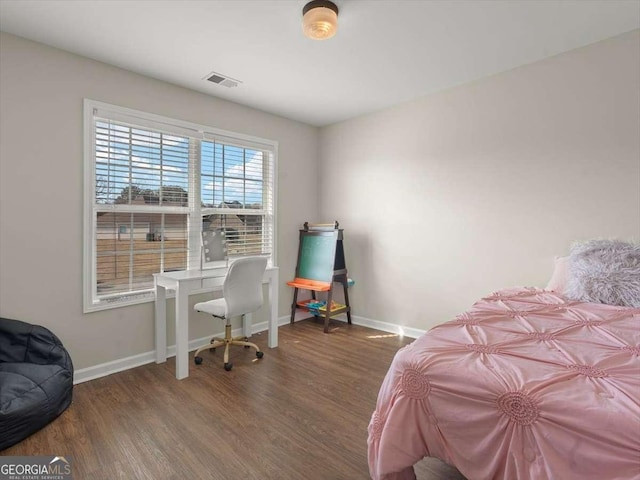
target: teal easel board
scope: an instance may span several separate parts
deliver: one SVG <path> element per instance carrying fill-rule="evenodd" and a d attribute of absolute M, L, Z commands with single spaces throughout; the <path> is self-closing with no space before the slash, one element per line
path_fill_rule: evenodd
<path fill-rule="evenodd" d="M 300 278 L 325 282 L 331 282 L 334 275 L 334 265 L 336 254 L 336 248 L 338 237 L 338 230 L 330 231 L 300 231 L 300 243 L 298 265 L 296 277 Z"/>
<path fill-rule="evenodd" d="M 349 303 L 348 288 L 349 281 L 346 266 L 343 243 L 343 231 L 337 221 L 332 224 L 319 224 L 311 225 L 305 221 L 304 229 L 300 231 L 300 239 L 295 279 L 286 284 L 294 288 L 290 322 L 293 326 L 297 308 L 312 313 L 313 317 L 320 316 L 324 317 L 324 332 L 329 334 L 329 326 L 330 318 L 346 313 L 347 323 L 351 324 L 351 308 Z M 333 283 L 342 283 L 345 305 L 333 301 Z M 310 305 L 317 302 L 317 293 L 326 293 L 324 314 L 320 306 L 314 313 Z M 298 294 L 300 290 L 309 291 L 312 299 L 298 302 Z"/>

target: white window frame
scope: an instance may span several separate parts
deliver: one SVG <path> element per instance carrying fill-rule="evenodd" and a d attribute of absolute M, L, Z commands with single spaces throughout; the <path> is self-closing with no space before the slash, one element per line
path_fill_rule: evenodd
<path fill-rule="evenodd" d="M 98 209 L 95 202 L 96 188 L 95 140 L 94 113 L 99 110 L 101 116 L 116 120 L 123 120 L 127 123 L 134 123 L 142 128 L 153 128 L 157 130 L 177 131 L 184 130 L 188 136 L 203 141 L 220 141 L 224 143 L 232 143 L 245 148 L 255 148 L 265 151 L 270 157 L 272 190 L 269 194 L 271 203 L 270 227 L 273 233 L 272 248 L 269 265 L 277 266 L 277 170 L 278 142 L 253 136 L 228 131 L 105 103 L 89 99 L 84 99 L 84 217 L 83 240 L 84 249 L 83 258 L 83 309 L 85 313 L 150 302 L 155 299 L 154 289 L 125 292 L 108 297 L 98 298 L 96 276 L 96 210 L 105 210 L 104 205 Z M 198 160 L 190 163 L 188 221 L 188 240 L 187 269 L 199 269 L 201 265 L 200 254 L 202 220 L 203 216 L 222 209 L 201 208 L 200 167 Z M 135 205 L 111 205 L 112 211 L 121 211 L 134 212 L 142 209 Z M 165 207 L 164 213 L 185 213 L 185 207 Z M 248 214 L 264 212 L 253 212 L 247 209 L 242 212 Z M 224 213 L 230 213 L 227 209 Z"/>

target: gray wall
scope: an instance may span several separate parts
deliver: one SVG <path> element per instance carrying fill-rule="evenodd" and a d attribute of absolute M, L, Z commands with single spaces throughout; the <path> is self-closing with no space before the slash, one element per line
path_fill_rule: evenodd
<path fill-rule="evenodd" d="M 40 323 L 54 330 L 70 349 L 77 368 L 86 368 L 153 350 L 153 304 L 82 314 L 82 232 L 83 170 L 82 99 L 86 98 L 279 141 L 278 257 L 281 270 L 280 315 L 287 316 L 292 293 L 285 283 L 294 274 L 299 227 L 305 220 L 340 221 L 345 230 L 347 265 L 357 285 L 349 292 L 357 317 L 424 329 L 451 318 L 481 296 L 502 287 L 516 285 L 545 285 L 551 274 L 553 255 L 565 254 L 572 241 L 596 237 L 640 238 L 640 31 L 636 31 L 594 45 L 370 115 L 319 129 L 178 87 L 3 33 L 0 37 L 0 315 Z M 210 321 L 197 315 L 191 317 L 190 338 L 200 338 L 213 330 Z M 311 173 L 320 174 L 320 183 L 302 181 Z M 267 318 L 263 310 L 256 320 Z"/>
<path fill-rule="evenodd" d="M 0 315 L 38 323 L 51 328 L 67 346 L 78 369 L 153 351 L 153 303 L 113 309 L 90 314 L 82 314 L 83 201 L 83 97 L 187 121 L 279 141 L 278 175 L 279 193 L 278 201 L 279 263 L 281 270 L 280 314 L 285 315 L 291 302 L 285 282 L 294 275 L 299 228 L 305 220 L 317 218 L 318 207 L 316 183 L 298 181 L 313 174 L 317 169 L 318 132 L 316 128 L 152 79 L 1 32 L 0 43 Z M 198 338 L 223 329 L 202 314 L 193 313 L 189 338 Z M 254 318 L 258 321 L 267 319 L 264 307 Z"/>
<path fill-rule="evenodd" d="M 565 254 L 573 241 L 602 236 L 640 240 L 640 35 L 639 30 L 457 88 L 321 129 L 320 160 L 325 175 L 320 188 L 320 213 L 323 218 L 339 218 L 344 227 L 347 262 L 356 285 L 351 294 L 355 314 L 364 318 L 424 329 L 452 318 L 480 297 L 507 286 L 545 286 L 551 275 L 553 256 Z"/>

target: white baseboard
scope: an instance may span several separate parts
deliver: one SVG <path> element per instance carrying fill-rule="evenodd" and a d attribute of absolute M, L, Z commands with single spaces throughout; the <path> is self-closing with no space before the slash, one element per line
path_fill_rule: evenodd
<path fill-rule="evenodd" d="M 147 364 L 155 362 L 155 350 L 144 353 L 74 371 L 74 385 Z M 427 332 L 422 330 L 379 321 L 357 316 L 352 316 L 352 324 L 359 325 L 386 332 L 393 333 L 411 338 L 416 338 Z M 208 344 L 212 336 L 224 336 L 224 331 L 189 341 L 189 351 L 193 351 L 202 346 Z M 268 330 L 268 321 L 252 324 L 252 334 Z M 291 318 L 287 315 L 278 319 L 278 326 L 289 324 Z M 175 356 L 175 345 L 167 346 L 167 354 L 169 358 Z M 296 315 L 296 322 L 308 317 L 308 313 Z M 242 329 L 238 328 L 232 331 L 232 335 L 237 336 L 242 335 Z M 335 318 L 346 321 L 346 316 L 342 315 Z"/>
<path fill-rule="evenodd" d="M 374 320 L 359 316 L 352 315 L 352 323 L 358 325 L 386 332 L 393 333 L 411 338 L 417 338 L 426 333 L 426 330 L 412 328 L 395 324 Z M 309 313 L 303 312 L 303 314 L 296 314 L 295 322 L 309 317 Z M 279 321 L 279 325 L 283 325 L 289 323 L 290 317 L 281 317 Z M 347 321 L 346 314 L 342 314 L 333 318 L 346 322 Z"/>
<path fill-rule="evenodd" d="M 155 352 L 152 351 L 132 356 L 121 359 L 74 371 L 74 376 L 73 383 L 77 384 L 92 380 L 112 374 L 147 364 L 155 361 Z"/>
<path fill-rule="evenodd" d="M 418 329 L 395 324 L 369 319 L 368 318 L 354 315 L 352 318 L 352 323 L 359 325 L 386 332 L 393 333 L 415 339 L 426 333 L 426 330 Z"/>
<path fill-rule="evenodd" d="M 74 384 L 80 383 L 95 379 L 126 370 L 155 362 L 155 350 L 109 362 L 74 371 Z M 212 336 L 224 336 L 224 332 L 220 332 L 189 341 L 188 347 L 188 351 L 195 351 L 200 347 L 209 343 Z M 167 357 L 174 357 L 176 353 L 176 349 L 175 345 L 167 346 Z M 242 329 L 239 328 L 232 331 L 232 336 L 238 336 L 242 335 Z M 253 325 L 253 332 L 256 333 L 263 330 L 256 330 L 257 325 Z M 265 330 L 267 322 L 264 322 Z"/>

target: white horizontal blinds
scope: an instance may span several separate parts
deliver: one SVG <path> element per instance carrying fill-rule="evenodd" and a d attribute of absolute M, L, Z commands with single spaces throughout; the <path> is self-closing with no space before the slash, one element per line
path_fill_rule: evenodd
<path fill-rule="evenodd" d="M 185 269 L 187 265 L 188 237 L 189 192 L 193 170 L 190 166 L 197 154 L 197 144 L 190 137 L 104 118 L 94 117 L 95 149 L 95 300 L 106 299 L 115 294 L 138 292 L 153 289 L 153 272 Z"/>
<path fill-rule="evenodd" d="M 228 255 L 233 256 L 271 254 L 273 250 L 273 208 L 274 170 L 272 149 L 268 146 L 254 143 L 237 139 L 232 143 L 223 143 L 206 135 L 201 144 L 200 169 L 200 182 L 202 217 L 202 229 L 224 231 L 226 235 Z"/>
<path fill-rule="evenodd" d="M 96 203 L 100 205 L 132 205 L 188 207 L 189 163 L 190 155 L 194 155 L 195 145 L 188 137 L 150 130 L 115 122 L 105 119 L 95 118 L 95 173 Z"/>
<path fill-rule="evenodd" d="M 141 213 L 118 212 L 96 212 L 96 293 L 98 298 L 119 294 L 151 289 L 153 285 L 153 274 L 161 271 L 182 270 L 186 268 L 187 239 L 187 216 L 183 214 Z"/>
<path fill-rule="evenodd" d="M 85 311 L 98 310 L 112 305 L 137 303 L 153 297 L 154 273 L 202 267 L 201 234 L 204 228 L 227 233 L 227 249 L 230 256 L 263 254 L 274 256 L 275 162 L 277 143 L 266 140 L 85 99 L 85 179 L 85 294 Z"/>

